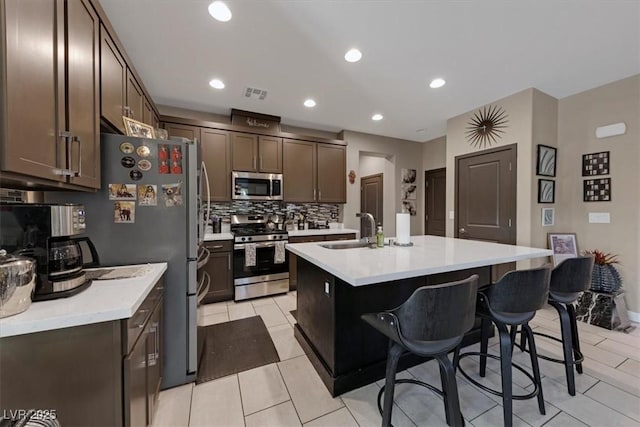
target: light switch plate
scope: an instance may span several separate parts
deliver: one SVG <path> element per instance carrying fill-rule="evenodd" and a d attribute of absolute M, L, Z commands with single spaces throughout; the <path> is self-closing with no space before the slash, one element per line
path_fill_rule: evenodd
<path fill-rule="evenodd" d="M 449 219 L 452 220 L 454 219 L 454 211 L 449 211 Z"/>
<path fill-rule="evenodd" d="M 610 223 L 610 213 L 608 212 L 590 212 L 589 215 L 589 223 Z"/>

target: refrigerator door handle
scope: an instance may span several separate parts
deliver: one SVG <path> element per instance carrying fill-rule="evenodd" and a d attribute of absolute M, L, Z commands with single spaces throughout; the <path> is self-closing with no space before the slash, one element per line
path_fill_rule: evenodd
<path fill-rule="evenodd" d="M 207 198 L 207 203 L 206 218 L 204 226 L 206 227 L 208 224 L 210 220 L 211 213 L 210 190 L 210 183 L 207 170 L 206 165 L 204 161 L 202 161 L 201 164 L 201 169 L 205 179 L 206 184 Z"/>
<path fill-rule="evenodd" d="M 187 343 L 188 347 L 187 356 L 187 374 L 192 374 L 196 372 L 197 368 L 197 295 L 192 295 L 187 298 L 187 311 L 188 315 L 187 330 Z"/>

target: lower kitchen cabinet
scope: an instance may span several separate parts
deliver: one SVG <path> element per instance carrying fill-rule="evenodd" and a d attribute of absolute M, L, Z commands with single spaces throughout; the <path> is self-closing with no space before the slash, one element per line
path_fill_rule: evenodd
<path fill-rule="evenodd" d="M 159 392 L 163 362 L 162 347 L 163 280 L 161 277 L 131 318 L 90 324 L 2 338 L 0 342 L 0 394 L 2 398 L 0 409 L 33 409 L 45 411 L 54 411 L 59 422 L 63 427 L 86 426 L 129 426 L 134 427 L 151 425 Z M 98 284 L 92 286 L 109 286 Z"/>
<path fill-rule="evenodd" d="M 297 243 L 318 242 L 325 241 L 348 240 L 352 240 L 356 238 L 356 235 L 352 233 L 344 233 L 342 234 L 319 235 L 301 236 L 295 236 L 289 237 L 288 242 L 291 243 Z M 287 253 L 289 264 L 289 290 L 297 290 L 297 268 L 296 255 L 288 251 Z"/>
<path fill-rule="evenodd" d="M 205 304 L 234 299 L 233 274 L 233 241 L 213 241 L 205 242 L 205 246 L 210 252 L 210 257 L 208 263 L 201 268 L 209 274 L 211 279 L 209 291 L 203 298 L 202 303 Z"/>

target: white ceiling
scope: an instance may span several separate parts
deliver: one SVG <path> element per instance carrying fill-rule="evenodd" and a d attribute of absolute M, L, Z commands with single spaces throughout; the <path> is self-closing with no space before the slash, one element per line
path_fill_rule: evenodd
<path fill-rule="evenodd" d="M 398 0 L 290 1 L 227 0 L 234 17 L 227 24 L 213 20 L 207 12 L 209 0 L 100 0 L 155 103 L 227 115 L 234 108 L 281 116 L 283 123 L 333 131 L 347 129 L 423 142 L 445 134 L 447 119 L 532 86 L 559 99 L 640 72 L 640 1 L 548 0 L 505 1 Z M 265 101 L 243 98 L 247 85 L 269 91 Z M 353 46 L 363 51 L 362 61 L 352 64 L 343 59 L 344 53 Z M 448 83 L 437 91 L 427 86 L 434 77 L 443 77 Z M 227 84 L 224 90 L 213 90 L 207 83 L 216 76 Z M 308 96 L 317 100 L 317 106 L 309 110 L 301 104 Z M 377 111 L 385 116 L 379 123 L 369 119 Z"/>

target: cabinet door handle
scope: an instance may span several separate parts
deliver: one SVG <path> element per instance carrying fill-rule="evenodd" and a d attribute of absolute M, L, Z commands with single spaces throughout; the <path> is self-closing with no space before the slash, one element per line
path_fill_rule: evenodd
<path fill-rule="evenodd" d="M 77 142 L 78 144 L 78 169 L 76 173 L 75 171 L 75 177 L 81 177 L 82 175 L 82 141 L 77 136 L 73 136 L 71 142 Z"/>
<path fill-rule="evenodd" d="M 254 155 L 253 160 L 253 169 L 257 169 L 256 161 L 256 157 Z"/>
<path fill-rule="evenodd" d="M 322 200 L 321 190 L 318 190 L 318 200 Z"/>
<path fill-rule="evenodd" d="M 65 145 L 65 149 L 66 165 L 70 166 L 71 164 L 69 144 L 69 140 L 72 136 L 71 132 L 65 131 L 60 131 L 58 135 L 57 144 L 58 144 L 64 140 Z M 56 168 L 52 171 L 55 175 L 66 176 L 72 176 L 76 173 L 72 169 L 66 168 Z M 59 163 L 56 161 L 56 165 Z"/>
<path fill-rule="evenodd" d="M 131 117 L 131 108 L 129 106 L 125 106 L 123 107 L 124 113 L 124 115 L 128 117 Z"/>
<path fill-rule="evenodd" d="M 223 247 L 223 245 L 217 245 L 209 247 L 209 249 L 222 249 Z"/>
<path fill-rule="evenodd" d="M 227 256 L 228 260 L 228 271 L 231 271 L 232 270 L 231 261 L 231 255 L 229 255 Z"/>
<path fill-rule="evenodd" d="M 314 187 L 313 194 L 313 199 L 315 202 L 316 198 L 316 191 L 317 191 Z"/>
<path fill-rule="evenodd" d="M 263 158 L 264 157 L 260 156 L 260 168 L 262 171 L 263 167 Z"/>

